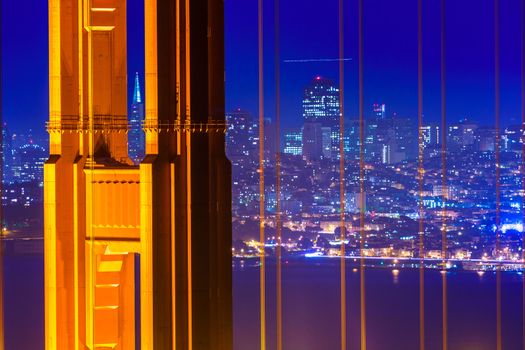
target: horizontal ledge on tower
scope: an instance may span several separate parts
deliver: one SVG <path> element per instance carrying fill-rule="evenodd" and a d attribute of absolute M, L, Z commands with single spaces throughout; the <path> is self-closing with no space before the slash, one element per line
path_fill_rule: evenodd
<path fill-rule="evenodd" d="M 85 134 L 102 133 L 127 133 L 133 129 L 128 123 L 120 121 L 113 121 L 98 121 L 95 123 L 87 123 L 76 121 L 59 121 L 47 122 L 46 126 L 49 133 L 81 133 Z M 183 123 L 176 121 L 154 121 L 150 120 L 142 122 L 142 130 L 147 133 L 161 133 L 178 132 L 201 133 L 225 133 L 227 130 L 227 123 L 223 121 L 211 121 L 200 123 Z"/>

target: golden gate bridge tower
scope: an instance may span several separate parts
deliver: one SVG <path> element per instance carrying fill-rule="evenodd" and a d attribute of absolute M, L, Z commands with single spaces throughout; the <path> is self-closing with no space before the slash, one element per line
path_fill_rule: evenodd
<path fill-rule="evenodd" d="M 110 349 L 160 349 L 232 349 L 231 219 L 230 164 L 225 155 L 223 2 L 219 0 L 145 0 L 145 118 L 142 126 L 145 133 L 145 157 L 136 167 L 128 156 L 126 25 L 126 0 L 49 0 L 49 70 L 50 112 L 47 126 L 50 137 L 50 156 L 44 167 L 45 237 L 45 346 L 47 350 Z"/>

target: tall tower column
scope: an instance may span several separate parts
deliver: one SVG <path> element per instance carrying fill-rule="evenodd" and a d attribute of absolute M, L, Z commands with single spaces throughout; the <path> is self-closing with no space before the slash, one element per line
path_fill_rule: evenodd
<path fill-rule="evenodd" d="M 138 211 L 139 170 L 132 167 L 127 154 L 127 99 L 126 0 L 49 0 L 49 71 L 50 113 L 48 125 L 50 144 L 50 156 L 44 167 L 45 311 L 45 345 L 48 350 L 94 349 L 99 348 L 134 349 L 134 311 L 133 293 L 134 287 L 132 254 L 138 253 L 139 226 Z"/>
<path fill-rule="evenodd" d="M 232 349 L 231 212 L 231 166 L 225 155 L 224 72 L 223 2 L 219 0 L 146 0 L 146 113 L 145 120 L 146 142 L 146 158 L 140 165 L 142 202 L 141 243 L 144 250 L 152 251 L 151 258 L 142 265 L 141 272 L 142 332 L 149 335 L 142 338 L 142 349 Z"/>

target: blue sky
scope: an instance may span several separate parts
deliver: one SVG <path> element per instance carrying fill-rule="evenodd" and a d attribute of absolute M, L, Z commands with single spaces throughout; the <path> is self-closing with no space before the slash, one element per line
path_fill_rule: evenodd
<path fill-rule="evenodd" d="M 416 0 L 365 0 L 364 23 L 365 111 L 375 102 L 387 103 L 388 112 L 415 118 L 417 109 L 417 23 Z M 47 2 L 42 0 L 2 1 L 3 114 L 11 129 L 21 132 L 29 127 L 43 131 L 48 112 Z M 494 123 L 494 54 L 493 1 L 459 0 L 447 2 L 447 77 L 448 121 L 454 121 L 467 117 L 489 125 Z M 225 0 L 225 36 L 227 109 L 240 107 L 257 114 L 257 0 Z M 281 59 L 334 58 L 338 56 L 338 0 L 281 0 Z M 504 123 L 519 121 L 521 104 L 520 97 L 522 14 L 521 1 L 501 1 L 501 73 L 502 119 Z M 424 112 L 426 121 L 438 121 L 440 113 L 439 14 L 440 0 L 424 0 Z M 317 74 L 338 81 L 337 63 L 286 63 L 281 61 L 282 118 L 284 126 L 298 126 L 301 122 L 301 100 L 304 86 Z M 353 59 L 345 63 L 346 109 L 348 118 L 357 117 L 357 0 L 346 0 L 345 5 L 345 57 Z M 140 0 L 129 0 L 128 72 L 143 74 L 143 21 Z M 275 1 L 265 1 L 264 13 L 265 37 L 265 83 L 266 117 L 273 117 L 275 110 L 274 104 L 273 7 Z"/>

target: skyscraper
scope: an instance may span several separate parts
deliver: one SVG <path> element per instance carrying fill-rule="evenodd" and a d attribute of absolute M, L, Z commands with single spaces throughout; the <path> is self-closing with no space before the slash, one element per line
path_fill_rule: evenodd
<path fill-rule="evenodd" d="M 302 138 L 302 130 L 292 129 L 286 131 L 284 135 L 284 148 L 283 153 L 287 154 L 296 155 L 302 155 L 302 149 L 303 145 Z"/>
<path fill-rule="evenodd" d="M 331 158 L 332 156 L 332 138 L 331 140 L 332 134 L 331 136 L 332 128 L 330 127 L 323 127 L 321 128 L 322 140 L 322 154 L 324 158 Z"/>
<path fill-rule="evenodd" d="M 395 151 L 397 155 L 392 162 L 394 163 L 406 159 L 410 159 L 412 160 L 417 158 L 418 152 L 417 126 L 414 118 L 402 118 L 395 116 L 392 120 L 395 138 Z"/>
<path fill-rule="evenodd" d="M 458 124 L 453 124 L 448 126 L 447 139 L 447 149 L 454 151 L 464 150 L 468 148 L 472 148 L 474 144 L 475 138 L 475 132 L 478 126 L 474 123 L 466 119 L 461 119 Z"/>
<path fill-rule="evenodd" d="M 386 105 L 383 103 L 379 104 L 375 103 L 374 105 L 373 103 L 373 114 L 375 118 L 384 119 L 386 116 Z"/>
<path fill-rule="evenodd" d="M 483 152 L 492 152 L 495 150 L 496 130 L 492 127 L 481 127 L 476 129 L 475 133 L 476 143 L 476 150 Z"/>
<path fill-rule="evenodd" d="M 141 95 L 139 76 L 136 72 L 135 77 L 133 99 L 131 106 L 129 120 L 128 142 L 129 156 L 134 163 L 137 164 L 142 160 L 145 154 L 144 149 L 145 139 L 145 135 L 142 129 L 142 123 L 144 119 L 144 106 Z"/>
<path fill-rule="evenodd" d="M 425 147 L 428 145 L 436 145 L 440 144 L 441 140 L 440 139 L 440 126 L 436 124 L 429 124 L 421 127 L 421 129 L 423 140 Z"/>
<path fill-rule="evenodd" d="M 264 124 L 264 158 L 266 162 L 270 163 L 274 162 L 275 158 L 276 150 L 276 141 L 275 127 L 272 123 L 271 119 L 265 117 Z"/>
<path fill-rule="evenodd" d="M 12 141 L 11 136 L 8 131 L 7 125 L 4 121 L 2 131 L 2 167 L 3 165 L 2 174 L 2 183 L 8 183 L 12 181 L 13 150 Z"/>
<path fill-rule="evenodd" d="M 365 133 L 365 154 L 366 160 L 377 163 L 390 164 L 397 163 L 407 159 L 414 159 L 417 155 L 417 130 L 413 119 L 409 118 L 400 118 L 395 113 L 390 116 L 386 116 L 386 108 L 385 104 L 374 104 L 372 110 L 372 117 L 366 120 Z"/>
<path fill-rule="evenodd" d="M 323 132 L 322 128 L 321 123 L 311 122 L 306 122 L 304 125 L 302 135 L 303 142 L 302 143 L 302 153 L 305 158 L 310 161 L 315 160 L 319 160 L 323 155 Z"/>
<path fill-rule="evenodd" d="M 390 163 L 392 158 L 390 153 L 395 149 L 392 144 L 394 141 L 392 118 L 386 118 L 386 108 L 385 104 L 376 104 L 378 103 L 372 105 L 372 117 L 367 119 L 365 123 L 365 156 L 366 160 L 378 163 Z"/>
<path fill-rule="evenodd" d="M 22 182 L 26 182 L 35 181 L 42 184 L 43 178 L 43 167 L 45 162 L 47 158 L 47 152 L 45 148 L 39 145 L 31 143 L 27 143 L 18 149 L 18 156 L 20 164 L 20 175 L 19 180 Z"/>
<path fill-rule="evenodd" d="M 335 87 L 333 81 L 317 76 L 313 80 L 305 89 L 302 103 L 303 111 L 303 116 L 305 124 L 305 129 L 313 130 L 315 127 L 311 125 L 307 127 L 306 124 L 310 123 L 319 124 L 320 128 L 330 128 L 331 151 L 329 155 L 327 150 L 323 150 L 323 144 L 321 136 L 322 132 L 327 133 L 327 129 L 323 131 L 319 130 L 321 141 L 307 140 L 303 139 L 303 149 L 306 143 L 321 148 L 314 153 L 321 153 L 324 157 L 339 154 L 339 124 L 340 110 L 339 89 Z M 303 132 L 303 136 L 316 135 L 316 133 Z"/>
<path fill-rule="evenodd" d="M 249 113 L 240 109 L 236 109 L 236 110 L 227 114 L 226 118 L 228 125 L 226 141 L 226 151 L 229 159 L 234 159 L 238 157 L 247 157 L 255 159 L 258 157 L 258 153 L 257 144 L 254 139 L 257 135 L 257 125 Z"/>

